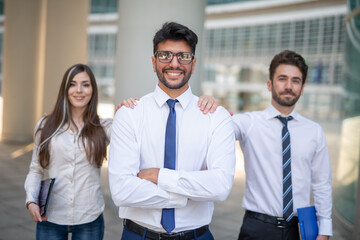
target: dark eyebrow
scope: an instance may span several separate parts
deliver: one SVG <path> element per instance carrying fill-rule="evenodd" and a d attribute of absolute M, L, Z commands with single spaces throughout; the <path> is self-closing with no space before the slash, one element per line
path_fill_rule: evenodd
<path fill-rule="evenodd" d="M 282 74 L 277 76 L 278 78 L 283 77 L 290 77 L 288 75 Z M 293 79 L 300 80 L 301 82 L 301 78 L 296 76 L 291 78 Z"/>
<path fill-rule="evenodd" d="M 81 83 L 91 82 L 90 81 L 90 80 L 82 80 Z M 77 81 L 71 80 L 71 82 L 75 82 Z"/>
<path fill-rule="evenodd" d="M 300 80 L 301 82 L 301 78 L 299 77 L 293 77 L 292 79 Z"/>

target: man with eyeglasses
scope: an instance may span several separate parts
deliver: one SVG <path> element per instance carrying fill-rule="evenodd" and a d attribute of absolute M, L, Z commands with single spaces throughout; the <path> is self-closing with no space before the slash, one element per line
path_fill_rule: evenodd
<path fill-rule="evenodd" d="M 214 239 L 208 227 L 212 217 L 214 206 L 213 201 L 224 201 L 230 192 L 232 186 L 235 167 L 235 139 L 232 120 L 229 114 L 224 108 L 220 107 L 212 114 L 203 114 L 197 104 L 199 98 L 193 95 L 188 82 L 194 70 L 196 62 L 195 51 L 197 40 L 196 34 L 187 27 L 177 23 L 171 22 L 164 24 L 160 30 L 156 33 L 153 40 L 154 54 L 152 58 L 153 68 L 158 77 L 158 82 L 154 91 L 141 98 L 136 108 L 122 108 L 118 110 L 113 121 L 109 160 L 109 176 L 110 188 L 114 202 L 119 208 L 119 217 L 124 219 L 124 229 L 122 239 L 197 239 L 201 240 Z"/>

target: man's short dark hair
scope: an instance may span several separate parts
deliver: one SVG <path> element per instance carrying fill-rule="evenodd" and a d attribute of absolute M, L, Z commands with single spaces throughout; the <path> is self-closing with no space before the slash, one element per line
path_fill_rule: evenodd
<path fill-rule="evenodd" d="M 185 40 L 191 48 L 192 53 L 195 54 L 196 45 L 198 41 L 198 38 L 196 34 L 191 30 L 187 27 L 178 23 L 174 22 L 167 22 L 165 23 L 164 23 L 161 29 L 157 31 L 153 39 L 153 49 L 154 55 L 156 51 L 157 51 L 159 43 L 168 40 L 178 41 Z"/>
<path fill-rule="evenodd" d="M 299 54 L 293 51 L 287 50 L 285 50 L 274 56 L 274 57 L 271 62 L 269 69 L 269 77 L 272 82 L 273 80 L 274 74 L 276 70 L 277 67 L 282 64 L 292 65 L 296 67 L 298 67 L 302 74 L 302 78 L 303 84 L 305 83 L 307 76 L 308 67 L 303 57 Z"/>

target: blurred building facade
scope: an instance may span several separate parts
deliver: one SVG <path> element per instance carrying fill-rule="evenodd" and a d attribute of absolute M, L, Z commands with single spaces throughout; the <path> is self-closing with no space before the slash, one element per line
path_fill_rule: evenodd
<path fill-rule="evenodd" d="M 206 9 L 205 34 L 203 43 L 204 55 L 204 67 L 201 82 L 202 93 L 219 98 L 224 106 L 234 112 L 246 111 L 264 108 L 269 101 L 270 95 L 264 84 L 268 78 L 268 66 L 271 59 L 275 54 L 285 49 L 295 50 L 305 57 L 309 66 L 309 71 L 307 88 L 297 107 L 308 117 L 339 120 L 342 112 L 341 105 L 343 90 L 341 85 L 343 81 L 343 70 L 345 31 L 346 0 L 320 0 L 316 1 L 302 0 L 293 1 L 275 0 L 260 1 L 228 0 L 209 0 Z M 113 102 L 115 92 L 114 77 L 116 45 L 117 28 L 117 0 L 108 0 L 104 1 L 92 0 L 90 9 L 88 33 L 88 60 L 98 79 L 102 102 Z"/>
<path fill-rule="evenodd" d="M 348 3 L 348 11 L 345 20 L 345 25 L 346 29 L 345 40 L 343 72 L 344 80 L 342 85 L 344 93 L 342 106 L 343 112 L 343 117 L 341 123 L 341 134 L 339 138 L 339 159 L 337 169 L 334 191 L 334 210 L 345 234 L 351 239 L 360 240 L 360 183 L 359 185 L 360 174 L 360 89 L 360 2 L 355 0 L 350 0 Z"/>
<path fill-rule="evenodd" d="M 88 18 L 89 22 L 88 33 L 88 63 L 94 72 L 97 78 L 98 85 L 101 102 L 108 103 L 113 103 L 115 91 L 115 67 L 116 47 L 116 43 L 118 31 L 118 0 L 91 0 L 90 13 Z"/>
<path fill-rule="evenodd" d="M 202 90 L 205 94 L 217 96 L 231 110 L 236 112 L 262 109 L 268 105 L 271 96 L 266 87 L 265 82 L 269 79 L 268 72 L 269 63 L 274 55 L 286 49 L 294 50 L 304 56 L 309 66 L 309 71 L 306 89 L 297 107 L 304 115 L 313 118 L 339 119 L 341 115 L 342 80 L 344 44 L 344 20 L 346 13 L 346 0 L 330 1 L 276 1 L 236 1 L 226 4 L 214 4 L 207 7 L 205 55 L 205 76 Z"/>

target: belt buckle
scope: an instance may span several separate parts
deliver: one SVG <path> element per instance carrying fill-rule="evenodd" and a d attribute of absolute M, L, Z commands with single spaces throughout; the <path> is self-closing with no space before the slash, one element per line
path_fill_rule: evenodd
<path fill-rule="evenodd" d="M 286 228 L 287 223 L 286 222 L 284 218 L 280 217 L 276 218 L 277 222 L 276 223 L 276 227 L 281 228 Z"/>
<path fill-rule="evenodd" d="M 178 234 L 171 233 L 173 234 L 169 233 L 163 233 L 159 234 L 159 240 L 175 239 L 177 239 L 176 236 Z"/>

